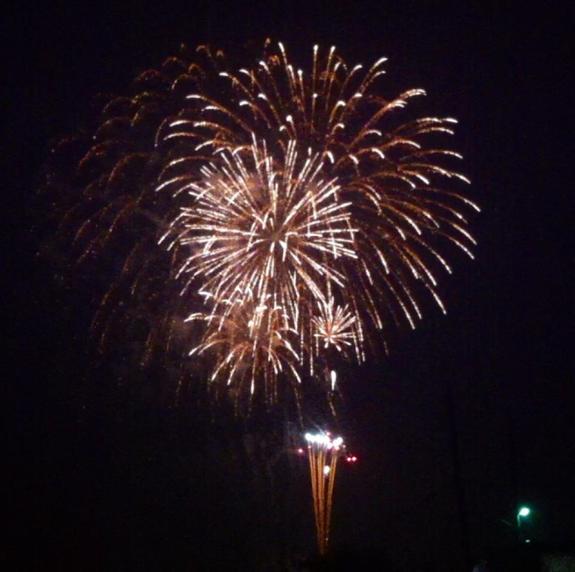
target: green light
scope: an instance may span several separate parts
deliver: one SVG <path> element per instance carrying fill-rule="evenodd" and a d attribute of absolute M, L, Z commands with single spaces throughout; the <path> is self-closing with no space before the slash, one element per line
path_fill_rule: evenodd
<path fill-rule="evenodd" d="M 519 509 L 518 514 L 519 517 L 526 517 L 530 515 L 531 511 L 529 508 L 524 506 Z"/>

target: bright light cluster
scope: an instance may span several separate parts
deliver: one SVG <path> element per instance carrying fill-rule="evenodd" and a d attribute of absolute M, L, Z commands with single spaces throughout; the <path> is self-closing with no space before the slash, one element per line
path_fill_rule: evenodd
<path fill-rule="evenodd" d="M 321 433 L 305 433 L 304 437 L 307 442 L 311 445 L 315 445 L 328 450 L 332 449 L 337 451 L 343 447 L 344 443 L 343 438 L 339 436 L 332 439 L 329 433 L 319 432 Z"/>

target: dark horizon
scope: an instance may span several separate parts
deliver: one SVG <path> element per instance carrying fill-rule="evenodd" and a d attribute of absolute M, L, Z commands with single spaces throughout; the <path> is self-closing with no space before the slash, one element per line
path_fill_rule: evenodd
<path fill-rule="evenodd" d="M 474 261 L 453 257 L 454 275 L 440 280 L 448 316 L 428 304 L 420 328 L 396 334 L 388 358 L 371 358 L 365 366 L 346 369 L 341 426 L 360 463 L 342 469 L 337 485 L 332 548 L 356 554 L 379 552 L 402 570 L 472 570 L 471 562 L 516 544 L 514 533 L 502 520 L 513 520 L 517 503 L 526 503 L 535 510 L 528 529 L 534 544 L 573 549 L 575 542 L 573 358 L 569 349 L 573 330 L 572 237 L 573 200 L 567 162 L 571 144 L 568 131 L 571 9 L 538 12 L 521 5 L 505 9 L 495 7 L 422 8 L 415 5 L 321 9 L 309 2 L 299 11 L 290 2 L 259 10 L 202 3 L 144 8 L 131 4 L 89 10 L 71 4 L 17 9 L 6 19 L 10 40 L 5 144 L 8 218 L 5 232 L 8 276 L 8 415 L 16 462 L 11 480 L 13 508 L 9 543 L 23 570 L 266 569 L 265 544 L 273 534 L 286 535 L 277 544 L 303 557 L 313 554 L 312 516 L 304 467 L 287 454 L 274 459 L 275 491 L 264 491 L 266 455 L 283 447 L 279 418 L 274 436 L 263 442 L 257 423 L 243 436 L 238 423 L 211 424 L 212 413 L 164 399 L 160 372 L 133 372 L 130 361 L 96 365 L 89 356 L 88 331 L 92 311 L 88 280 L 83 290 L 64 285 L 52 259 L 36 256 L 42 245 L 43 202 L 36 196 L 51 141 L 77 129 L 88 113 L 90 98 L 99 92 L 125 93 L 133 76 L 176 52 L 180 43 L 233 46 L 256 45 L 268 36 L 282 41 L 303 60 L 313 44 L 336 45 L 347 60 L 365 62 L 388 56 L 386 85 L 393 94 L 409 87 L 424 87 L 429 94 L 419 108 L 433 114 L 447 114 L 460 120 L 453 146 L 464 155 L 463 170 L 473 182 L 468 195 L 483 208 L 471 225 L 479 242 Z M 280 519 L 264 513 L 270 505 L 282 510 Z"/>

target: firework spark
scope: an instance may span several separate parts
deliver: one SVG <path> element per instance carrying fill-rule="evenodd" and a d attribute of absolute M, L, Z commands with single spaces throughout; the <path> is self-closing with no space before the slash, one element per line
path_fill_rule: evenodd
<path fill-rule="evenodd" d="M 424 292 L 446 312 L 438 291 L 438 272 L 451 272 L 445 252 L 456 249 L 471 257 L 475 241 L 468 229 L 468 213 L 479 208 L 456 189 L 469 180 L 451 165 L 462 156 L 441 144 L 442 136 L 452 134 L 456 120 L 449 117 L 425 117 L 401 122 L 401 110 L 426 92 L 414 88 L 389 99 L 380 93 L 385 57 L 368 67 L 348 65 L 334 49 L 313 48 L 308 69 L 295 67 L 282 44 L 266 42 L 262 56 L 246 67 L 235 68 L 219 53 L 201 45 L 194 54 L 168 59 L 160 69 L 139 76 L 134 97 L 113 99 L 107 106 L 69 189 L 83 188 L 80 198 L 73 197 L 62 225 L 73 233 L 79 261 L 112 251 L 121 261 L 118 279 L 111 279 L 95 323 L 106 338 L 120 301 L 147 317 L 146 355 L 181 345 L 192 356 L 204 354 L 212 357 L 211 384 L 234 388 L 237 399 L 252 398 L 260 390 L 268 402 L 277 398 L 277 380 L 286 380 L 297 390 L 305 378 L 314 378 L 321 367 L 329 372 L 332 356 L 365 361 L 368 347 L 386 339 L 375 332 L 406 323 L 414 329 L 422 317 Z M 203 327 L 182 331 L 186 319 Z M 331 394 L 334 383 L 325 379 L 325 391 Z"/>

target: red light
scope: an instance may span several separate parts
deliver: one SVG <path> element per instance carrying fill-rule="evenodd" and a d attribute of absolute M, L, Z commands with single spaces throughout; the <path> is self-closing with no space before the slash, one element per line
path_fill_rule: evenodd
<path fill-rule="evenodd" d="M 302 454 L 304 453 L 304 450 L 301 448 L 300 447 L 297 451 L 297 453 L 301 455 Z"/>

